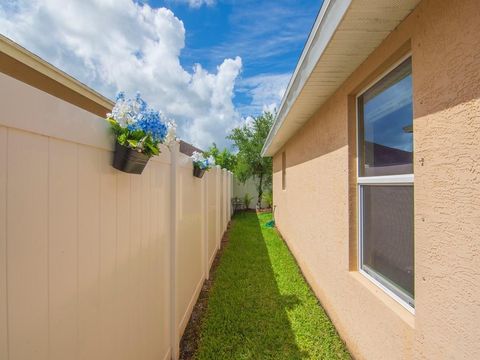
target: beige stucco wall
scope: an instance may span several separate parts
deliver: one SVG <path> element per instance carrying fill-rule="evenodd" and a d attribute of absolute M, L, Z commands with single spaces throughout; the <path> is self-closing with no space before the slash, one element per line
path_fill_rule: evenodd
<path fill-rule="evenodd" d="M 359 359 L 480 359 L 480 241 L 480 94 L 480 2 L 473 0 L 453 1 L 423 0 L 416 9 L 351 76 L 274 158 L 274 201 L 277 206 L 276 217 L 278 228 L 290 246 L 307 278 L 354 356 Z M 410 49 L 413 58 L 415 183 L 415 272 L 416 314 L 411 314 L 356 271 L 356 152 L 354 95 Z M 281 178 L 282 151 L 286 151 L 287 167 L 287 189 L 282 191 Z"/>

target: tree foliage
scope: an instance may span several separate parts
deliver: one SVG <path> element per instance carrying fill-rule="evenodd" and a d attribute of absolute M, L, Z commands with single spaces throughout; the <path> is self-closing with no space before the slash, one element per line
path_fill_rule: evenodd
<path fill-rule="evenodd" d="M 221 152 L 215 143 L 213 143 L 208 150 L 204 152 L 206 157 L 211 156 L 215 159 L 215 163 L 223 168 L 233 172 L 235 168 L 236 164 L 236 155 L 231 152 L 225 148 Z"/>
<path fill-rule="evenodd" d="M 235 168 L 235 174 L 238 179 L 243 182 L 254 176 L 258 181 L 257 185 L 258 199 L 257 205 L 260 206 L 264 189 L 271 186 L 272 178 L 272 158 L 262 157 L 261 153 L 262 149 L 274 120 L 274 114 L 265 111 L 263 114 L 257 117 L 253 118 L 253 121 L 233 129 L 231 133 L 227 138 L 233 141 L 235 146 L 238 150 L 237 157 L 237 162 Z"/>

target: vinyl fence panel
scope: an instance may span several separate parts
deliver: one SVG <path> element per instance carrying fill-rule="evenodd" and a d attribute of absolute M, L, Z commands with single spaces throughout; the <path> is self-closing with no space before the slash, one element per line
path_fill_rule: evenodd
<path fill-rule="evenodd" d="M 0 99 L 2 111 L 0 118 L 0 358 L 8 360 L 25 359 L 164 359 L 177 358 L 179 342 L 226 228 L 229 196 L 227 172 L 215 167 L 201 179 L 193 177 L 192 160 L 178 152 L 178 146 L 162 147 L 160 156 L 152 158 L 141 175 L 133 175 L 120 172 L 111 167 L 113 144 L 107 125 L 101 117 L 4 74 L 0 74 Z"/>

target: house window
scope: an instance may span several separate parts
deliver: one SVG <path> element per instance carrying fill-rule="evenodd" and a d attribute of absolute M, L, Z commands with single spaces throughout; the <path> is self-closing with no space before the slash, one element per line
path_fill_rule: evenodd
<path fill-rule="evenodd" d="M 282 190 L 285 190 L 286 188 L 286 153 L 284 152 L 282 152 Z"/>
<path fill-rule="evenodd" d="M 408 308 L 414 310 L 414 238 L 413 215 L 413 120 L 412 97 L 412 67 L 410 56 L 357 97 L 358 125 L 358 180 L 359 202 L 359 270 L 378 285 Z"/>

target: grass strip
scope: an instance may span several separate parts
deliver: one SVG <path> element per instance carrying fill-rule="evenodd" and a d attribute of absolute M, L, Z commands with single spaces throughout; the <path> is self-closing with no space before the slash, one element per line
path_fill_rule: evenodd
<path fill-rule="evenodd" d="M 218 266 L 215 279 L 209 296 L 207 309 L 201 325 L 199 345 L 195 358 L 199 360 L 206 359 L 350 359 L 350 355 L 336 330 L 302 275 L 294 258 L 276 230 L 263 226 L 272 218 L 270 213 L 257 214 L 253 212 L 242 212 L 234 217 L 229 236 L 229 240 Z"/>

